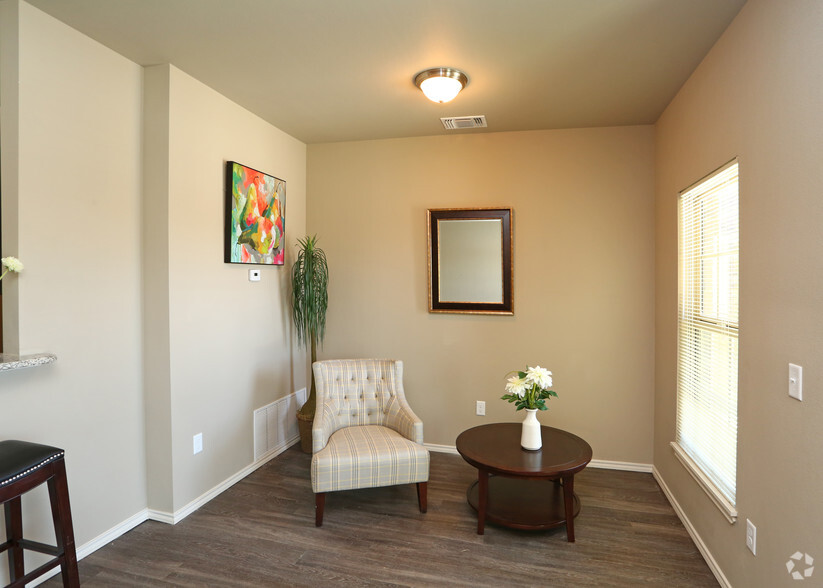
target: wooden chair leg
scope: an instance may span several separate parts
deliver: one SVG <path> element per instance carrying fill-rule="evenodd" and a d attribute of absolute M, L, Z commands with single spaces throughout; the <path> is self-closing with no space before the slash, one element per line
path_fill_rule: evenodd
<path fill-rule="evenodd" d="M 48 482 L 48 486 L 57 545 L 58 549 L 63 552 L 63 560 L 61 564 L 61 569 L 64 586 L 71 587 L 80 587 L 79 576 L 69 497 L 65 464 L 63 460 L 58 460 L 54 462 L 55 474 Z"/>
<path fill-rule="evenodd" d="M 25 574 L 24 567 L 23 550 L 20 546 L 20 542 L 23 538 L 21 500 L 19 496 L 5 503 L 4 506 L 6 533 L 7 542 L 9 543 L 8 558 L 9 574 L 12 581 L 22 578 Z"/>
<path fill-rule="evenodd" d="M 316 518 L 315 523 L 316 527 L 321 527 L 323 520 L 324 509 L 325 503 L 325 493 L 316 493 Z"/>
<path fill-rule="evenodd" d="M 418 482 L 417 487 L 418 499 L 420 511 L 422 513 L 427 513 L 427 482 Z"/>

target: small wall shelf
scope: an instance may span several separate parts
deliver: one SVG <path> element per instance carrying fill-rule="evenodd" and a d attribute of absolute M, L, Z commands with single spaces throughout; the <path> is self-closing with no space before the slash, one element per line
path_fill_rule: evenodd
<path fill-rule="evenodd" d="M 39 366 L 53 363 L 57 359 L 56 355 L 47 353 L 20 356 L 9 354 L 0 354 L 0 372 Z"/>

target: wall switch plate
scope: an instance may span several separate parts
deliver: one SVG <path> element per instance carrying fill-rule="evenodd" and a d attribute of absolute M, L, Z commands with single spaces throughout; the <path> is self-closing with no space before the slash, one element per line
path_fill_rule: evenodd
<path fill-rule="evenodd" d="M 479 416 L 485 416 L 485 401 L 476 401 L 476 415 Z"/>
<path fill-rule="evenodd" d="M 748 519 L 746 521 L 746 545 L 749 550 L 756 556 L 756 528 L 754 524 Z"/>
<path fill-rule="evenodd" d="M 250 269 L 249 272 L 249 281 L 254 282 L 260 281 L 261 279 L 261 271 L 258 269 Z"/>
<path fill-rule="evenodd" d="M 802 366 L 789 363 L 789 396 L 801 401 L 803 400 L 802 395 Z"/>
<path fill-rule="evenodd" d="M 203 449 L 203 437 L 202 433 L 199 433 L 193 436 L 193 454 L 199 454 Z"/>

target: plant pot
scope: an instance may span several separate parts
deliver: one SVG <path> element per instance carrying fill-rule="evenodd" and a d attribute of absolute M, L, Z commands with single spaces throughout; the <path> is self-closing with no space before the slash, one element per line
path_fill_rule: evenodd
<path fill-rule="evenodd" d="M 298 426 L 301 448 L 304 453 L 311 454 L 313 449 L 312 431 L 313 421 L 313 416 L 306 416 L 298 412 L 297 414 Z"/>
<path fill-rule="evenodd" d="M 526 416 L 522 424 L 521 441 L 521 448 L 532 451 L 541 449 L 542 445 L 542 441 L 541 426 L 536 417 L 537 409 L 525 409 Z"/>

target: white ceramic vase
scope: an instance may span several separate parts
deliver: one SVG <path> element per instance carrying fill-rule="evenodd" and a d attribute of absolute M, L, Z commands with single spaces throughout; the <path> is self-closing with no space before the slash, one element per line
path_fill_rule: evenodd
<path fill-rule="evenodd" d="M 521 448 L 528 450 L 536 450 L 541 449 L 542 445 L 541 425 L 536 417 L 537 409 L 525 409 L 526 416 L 522 424 L 521 443 Z"/>

